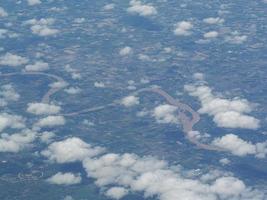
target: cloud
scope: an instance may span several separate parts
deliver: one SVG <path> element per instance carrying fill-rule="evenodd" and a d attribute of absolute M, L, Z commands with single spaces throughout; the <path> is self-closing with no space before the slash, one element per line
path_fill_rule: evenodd
<path fill-rule="evenodd" d="M 5 106 L 11 101 L 18 101 L 20 97 L 20 96 L 15 90 L 11 84 L 5 84 L 7 85 L 2 85 L 0 88 L 0 108 L 1 106 Z"/>
<path fill-rule="evenodd" d="M 64 89 L 65 92 L 72 95 L 80 93 L 82 90 L 78 87 L 70 87 L 66 89 Z"/>
<path fill-rule="evenodd" d="M 198 97 L 201 103 L 201 108 L 197 111 L 202 114 L 207 114 L 213 117 L 213 121 L 220 127 L 233 128 L 256 129 L 260 127 L 260 121 L 253 117 L 246 114 L 251 112 L 253 108 L 251 104 L 245 99 L 235 98 L 231 99 L 227 99 L 219 97 L 213 95 L 212 90 L 209 86 L 203 85 L 203 81 L 199 81 L 194 85 L 185 85 L 184 88 L 191 96 Z"/>
<path fill-rule="evenodd" d="M 41 141 L 42 142 L 47 143 L 51 143 L 54 137 L 56 136 L 54 132 L 46 131 L 44 132 L 42 132 L 39 137 Z"/>
<path fill-rule="evenodd" d="M 94 156 L 98 155 L 104 151 L 104 149 L 100 147 L 93 147 L 89 144 L 86 143 L 80 139 L 75 137 L 71 138 L 69 138 L 63 141 L 55 142 L 49 145 L 47 149 L 47 150 L 42 151 L 41 154 L 46 157 L 51 161 L 54 161 L 58 163 L 64 163 L 81 161 L 87 157 Z"/>
<path fill-rule="evenodd" d="M 6 53 L 6 54 L 1 56 L 0 59 L 0 65 L 4 65 L 8 66 L 15 67 L 26 64 L 27 62 L 28 64 L 28 59 L 11 53 Z"/>
<path fill-rule="evenodd" d="M 113 187 L 109 189 L 108 189 L 105 194 L 108 197 L 114 199 L 120 199 L 127 195 L 128 194 L 128 190 L 122 187 Z"/>
<path fill-rule="evenodd" d="M 165 104 L 161 105 L 160 105 L 155 108 L 152 114 L 156 119 L 158 123 L 172 123 L 176 124 L 180 122 L 179 121 L 178 116 L 174 113 L 177 111 L 177 107 L 171 105 Z"/>
<path fill-rule="evenodd" d="M 68 83 L 64 81 L 59 81 L 49 84 L 49 87 L 54 88 L 63 88 L 68 86 Z"/>
<path fill-rule="evenodd" d="M 128 97 L 124 97 L 121 101 L 121 104 L 125 106 L 126 107 L 130 107 L 136 105 L 137 105 L 141 102 L 139 102 L 139 98 L 135 96 L 126 96 Z"/>
<path fill-rule="evenodd" d="M 223 158 L 218 161 L 223 165 L 227 165 L 230 164 L 231 161 L 227 158 Z"/>
<path fill-rule="evenodd" d="M 127 10 L 127 12 L 131 13 L 132 14 L 137 14 L 144 17 L 149 16 L 156 15 L 157 13 L 157 12 L 156 8 L 149 4 L 144 4 L 140 1 L 136 0 L 131 0 L 129 4 L 130 4 L 130 6 Z"/>
<path fill-rule="evenodd" d="M 217 31 L 211 31 L 206 33 L 202 36 L 206 39 L 210 39 L 218 37 L 218 35 L 219 35 Z"/>
<path fill-rule="evenodd" d="M 21 132 L 10 135 L 5 133 L 1 134 L 0 141 L 0 152 L 10 152 L 14 153 L 18 152 L 22 150 L 29 145 L 35 140 L 36 136 L 36 132 L 33 131 L 28 129 L 25 129 L 21 131 Z"/>
<path fill-rule="evenodd" d="M 0 132 L 7 128 L 17 129 L 21 129 L 25 127 L 25 122 L 24 118 L 20 117 L 22 116 L 15 115 L 11 115 L 7 113 L 0 113 Z"/>
<path fill-rule="evenodd" d="M 54 24 L 55 20 L 52 18 L 43 18 L 39 20 L 34 19 L 28 20 L 23 24 L 27 25 L 31 25 L 31 29 L 32 33 L 37 35 L 40 36 L 50 36 L 55 35 L 60 32 L 59 31 L 59 30 L 52 28 L 48 27 Z"/>
<path fill-rule="evenodd" d="M 174 34 L 178 36 L 187 36 L 191 35 L 192 32 L 190 31 L 193 27 L 192 23 L 187 21 L 182 21 L 178 23 L 177 23 L 175 27 Z"/>
<path fill-rule="evenodd" d="M 51 127 L 63 125 L 65 124 L 65 118 L 62 116 L 47 116 L 47 117 L 40 119 L 35 125 L 35 126 L 40 128 L 43 127 Z"/>
<path fill-rule="evenodd" d="M 39 0 L 27 0 L 29 6 L 32 6 L 37 5 L 43 3 Z"/>
<path fill-rule="evenodd" d="M 214 170 L 195 176 L 181 167 L 176 165 L 170 165 L 165 161 L 149 156 L 145 156 L 141 157 L 135 154 L 131 154 L 127 153 L 121 154 L 99 152 L 99 147 L 93 147 L 78 138 L 70 138 L 63 141 L 52 143 L 45 152 L 41 152 L 51 160 L 62 163 L 81 161 L 88 177 L 95 179 L 95 184 L 105 192 L 104 194 L 111 198 L 118 199 L 122 198 L 129 193 L 143 193 L 145 198 L 151 198 L 156 197 L 160 200 L 196 200 L 217 200 L 221 199 L 228 200 L 242 200 L 246 199 L 261 200 L 265 197 L 264 192 L 254 189 L 245 185 L 243 181 L 235 177 L 230 173 Z"/>
<path fill-rule="evenodd" d="M 29 103 L 28 105 L 27 112 L 37 115 L 45 115 L 58 114 L 60 112 L 61 108 L 60 106 L 55 105 L 51 104 L 39 103 Z"/>
<path fill-rule="evenodd" d="M 26 71 L 45 71 L 49 69 L 49 64 L 45 62 L 41 61 L 38 61 L 33 64 L 26 65 L 25 68 Z"/>
<path fill-rule="evenodd" d="M 266 156 L 267 152 L 267 140 L 266 142 L 253 144 L 250 142 L 248 142 L 240 138 L 236 135 L 232 134 L 228 134 L 221 137 L 222 138 L 217 138 L 212 141 L 212 143 L 213 145 L 232 153 L 233 154 L 238 156 L 255 155 L 256 157 L 263 158 Z"/>
<path fill-rule="evenodd" d="M 214 18 L 215 17 L 211 17 L 203 19 L 203 22 L 209 24 L 220 24 L 224 22 L 224 19 L 218 17 Z"/>
<path fill-rule="evenodd" d="M 82 178 L 81 178 L 80 174 L 67 173 L 63 173 L 59 172 L 46 180 L 48 181 L 48 182 L 52 184 L 61 185 L 72 185 L 81 183 Z"/>
<path fill-rule="evenodd" d="M 247 36 L 245 35 L 241 35 L 239 32 L 235 31 L 233 32 L 229 35 L 225 37 L 225 41 L 231 44 L 241 44 L 245 42 L 246 40 L 247 42 Z"/>
<path fill-rule="evenodd" d="M 127 46 L 123 48 L 119 51 L 119 53 L 121 56 L 125 56 L 131 54 L 132 50 L 132 48 L 128 46 Z"/>
<path fill-rule="evenodd" d="M 3 9 L 5 8 L 0 7 L 0 17 L 7 17 L 8 15 L 8 13 Z"/>
<path fill-rule="evenodd" d="M 107 11 L 112 10 L 115 8 L 115 4 L 111 3 L 112 4 L 108 4 L 103 7 L 103 10 Z"/>
<path fill-rule="evenodd" d="M 97 88 L 104 88 L 105 86 L 106 85 L 102 82 L 94 82 L 94 86 Z"/>

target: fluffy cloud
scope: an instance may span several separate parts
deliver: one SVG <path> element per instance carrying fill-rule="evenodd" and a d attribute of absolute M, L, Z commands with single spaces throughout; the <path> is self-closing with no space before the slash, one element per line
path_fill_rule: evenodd
<path fill-rule="evenodd" d="M 11 84 L 7 84 L 0 87 L 0 108 L 1 106 L 5 106 L 11 101 L 19 101 L 17 100 L 21 97 L 20 96 L 15 90 Z"/>
<path fill-rule="evenodd" d="M 24 23 L 26 25 L 31 25 L 31 29 L 32 33 L 41 36 L 49 36 L 57 34 L 59 31 L 59 30 L 52 28 L 48 27 L 54 24 L 55 20 L 52 18 L 43 18 L 39 20 L 33 19 L 29 20 Z"/>
<path fill-rule="evenodd" d="M 264 158 L 267 153 L 267 142 L 261 143 L 252 144 L 251 142 L 248 142 L 240 138 L 236 135 L 232 134 L 228 134 L 224 136 L 223 136 L 220 138 L 218 138 L 214 139 L 212 143 L 213 145 L 232 153 L 233 154 L 239 156 L 243 156 L 251 154 L 252 155 L 256 155 L 257 157 Z"/>
<path fill-rule="evenodd" d="M 72 185 L 81 183 L 81 179 L 82 181 L 80 174 L 66 173 L 62 173 L 60 172 L 47 179 L 48 182 L 52 184 L 63 185 Z"/>
<path fill-rule="evenodd" d="M 119 53 L 121 56 L 125 56 L 131 54 L 132 50 L 132 48 L 127 46 L 123 48 L 119 51 Z"/>
<path fill-rule="evenodd" d="M 44 71 L 49 69 L 49 67 L 48 63 L 42 61 L 38 61 L 33 64 L 26 65 L 25 68 L 26 71 Z"/>
<path fill-rule="evenodd" d="M 120 199 L 127 195 L 128 194 L 128 190 L 122 187 L 113 187 L 109 189 L 108 189 L 105 194 L 108 197 L 114 199 Z"/>
<path fill-rule="evenodd" d="M 64 81 L 59 81 L 49 84 L 49 87 L 54 88 L 63 88 L 68 86 L 68 83 Z"/>
<path fill-rule="evenodd" d="M 47 115 L 56 114 L 60 112 L 61 108 L 60 106 L 55 105 L 51 104 L 39 103 L 29 103 L 28 105 L 27 112 L 37 115 Z"/>
<path fill-rule="evenodd" d="M 37 5 L 43 3 L 39 0 L 27 0 L 28 5 L 32 6 Z"/>
<path fill-rule="evenodd" d="M 78 87 L 71 87 L 63 90 L 65 91 L 65 92 L 72 95 L 80 93 L 82 90 Z"/>
<path fill-rule="evenodd" d="M 202 36 L 206 39 L 210 39 L 218 37 L 218 35 L 219 35 L 217 31 L 211 31 L 206 33 Z"/>
<path fill-rule="evenodd" d="M 260 125 L 260 121 L 253 117 L 246 114 L 252 111 L 252 106 L 247 100 L 238 98 L 231 99 L 227 99 L 219 97 L 214 96 L 212 93 L 212 89 L 206 85 L 204 85 L 201 81 L 194 85 L 185 85 L 185 90 L 192 96 L 198 97 L 201 102 L 202 106 L 198 112 L 202 114 L 206 113 L 211 116 L 213 116 L 213 120 L 219 127 L 234 128 L 257 129 Z"/>
<path fill-rule="evenodd" d="M 247 39 L 247 36 L 245 35 L 241 35 L 239 32 L 235 31 L 233 32 L 229 35 L 225 37 L 225 41 L 232 44 L 240 44 L 244 43 Z"/>
<path fill-rule="evenodd" d="M 171 105 L 165 104 L 157 106 L 153 111 L 153 114 L 152 114 L 156 119 L 158 123 L 172 123 L 176 124 L 180 122 L 179 121 L 177 114 L 174 113 L 177 111 L 177 107 Z"/>
<path fill-rule="evenodd" d="M 135 96 L 126 96 L 128 97 L 124 97 L 121 101 L 121 104 L 127 107 L 131 107 L 132 106 L 137 105 L 141 102 L 139 102 L 139 98 Z"/>
<path fill-rule="evenodd" d="M 103 7 L 103 10 L 107 11 L 112 10 L 115 8 L 115 4 L 111 3 L 112 4 L 108 4 Z"/>
<path fill-rule="evenodd" d="M 43 154 L 42 155 L 46 156 L 49 160 L 58 162 L 59 163 L 63 163 L 81 161 L 87 157 L 94 156 L 98 155 L 104 151 L 104 149 L 100 147 L 95 147 L 95 148 L 81 140 L 81 139 L 73 137 L 74 138 L 69 138 L 63 141 L 57 142 L 55 142 L 49 145 L 48 149 L 41 152 Z"/>
<path fill-rule="evenodd" d="M 62 116 L 47 116 L 47 117 L 40 119 L 35 125 L 35 126 L 40 128 L 43 127 L 51 127 L 63 125 L 65 124 L 65 118 Z"/>
<path fill-rule="evenodd" d="M 224 19 L 218 17 L 214 18 L 215 17 L 211 17 L 203 19 L 203 23 L 204 22 L 208 24 L 220 24 L 224 22 Z"/>
<path fill-rule="evenodd" d="M 26 64 L 27 62 L 28 64 L 28 59 L 11 53 L 6 53 L 6 54 L 0 57 L 0 65 L 3 65 L 10 66 L 14 67 Z"/>
<path fill-rule="evenodd" d="M 8 15 L 8 13 L 3 9 L 5 8 L 0 7 L 0 17 L 7 17 Z"/>
<path fill-rule="evenodd" d="M 95 184 L 103 190 L 108 197 L 116 199 L 122 198 L 130 192 L 144 193 L 145 198 L 156 197 L 160 200 L 196 200 L 217 200 L 221 199 L 228 200 L 232 199 L 239 200 L 249 199 L 258 200 L 264 199 L 264 193 L 249 187 L 241 180 L 233 176 L 229 173 L 217 171 L 216 173 L 211 171 L 200 176 L 195 176 L 178 166 L 170 166 L 167 162 L 148 156 L 141 157 L 134 154 L 123 153 L 125 154 L 104 153 L 94 150 L 90 145 L 77 138 L 69 138 L 69 139 L 51 144 L 46 151 L 41 153 L 50 159 L 59 163 L 82 161 L 83 166 L 86 171 L 88 177 L 95 179 Z M 96 149 L 102 147 L 93 147 Z"/>
<path fill-rule="evenodd" d="M 24 122 L 26 121 L 20 116 L 16 115 L 11 115 L 7 113 L 1 113 L 0 116 L 0 132 L 7 128 L 20 129 L 24 128 L 25 126 Z"/>
<path fill-rule="evenodd" d="M 94 82 L 94 87 L 99 88 L 104 88 L 105 86 L 106 85 L 102 82 Z"/>
<path fill-rule="evenodd" d="M 32 131 L 33 130 L 24 129 L 26 130 L 22 130 L 21 132 L 10 135 L 5 133 L 1 134 L 0 141 L 0 152 L 11 152 L 15 153 L 18 152 L 23 149 L 29 145 L 35 140 L 36 136 L 36 132 Z"/>
<path fill-rule="evenodd" d="M 192 23 L 187 21 L 182 21 L 178 23 L 177 23 L 175 27 L 174 34 L 178 36 L 187 36 L 191 35 L 191 31 L 190 31 L 193 27 Z"/>
<path fill-rule="evenodd" d="M 157 12 L 156 8 L 149 4 L 144 4 L 140 1 L 136 0 L 131 0 L 130 2 L 130 6 L 127 10 L 128 12 L 133 14 L 137 14 L 141 16 L 147 16 L 156 15 L 157 13 Z"/>

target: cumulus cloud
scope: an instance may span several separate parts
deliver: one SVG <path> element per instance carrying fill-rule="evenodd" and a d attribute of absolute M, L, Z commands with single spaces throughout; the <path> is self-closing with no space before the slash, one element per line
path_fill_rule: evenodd
<path fill-rule="evenodd" d="M 178 117 L 176 113 L 177 111 L 177 107 L 171 105 L 165 104 L 155 107 L 155 109 L 153 111 L 152 115 L 155 117 L 158 123 L 172 123 L 176 124 L 180 122 L 179 121 Z"/>
<path fill-rule="evenodd" d="M 193 27 L 192 23 L 188 21 L 182 21 L 178 23 L 177 23 L 175 27 L 174 34 L 178 36 L 187 36 L 191 35 L 192 32 L 190 31 Z"/>
<path fill-rule="evenodd" d="M 49 87 L 54 88 L 63 88 L 68 86 L 68 83 L 64 81 L 59 81 L 49 84 Z"/>
<path fill-rule="evenodd" d="M 8 13 L 3 9 L 5 8 L 0 7 L 0 17 L 7 17 L 8 15 Z"/>
<path fill-rule="evenodd" d="M 77 138 L 70 138 L 60 142 L 52 143 L 42 154 L 46 156 L 51 160 L 62 163 L 81 161 L 88 177 L 95 179 L 95 184 L 105 192 L 104 194 L 111 198 L 118 199 L 122 198 L 129 193 L 135 193 L 133 192 L 143 193 L 145 198 L 152 197 L 156 197 L 160 200 L 196 200 L 217 200 L 221 199 L 228 200 L 232 199 L 239 200 L 249 199 L 260 200 L 264 199 L 264 192 L 259 191 L 245 185 L 243 181 L 233 176 L 229 173 L 223 172 L 212 172 L 204 173 L 200 176 L 194 176 L 178 166 L 170 165 L 165 160 L 160 160 L 154 157 L 148 156 L 141 157 L 135 154 L 123 153 L 125 154 L 104 153 L 103 151 L 95 150 L 102 147 L 93 147 Z"/>
<path fill-rule="evenodd" d="M 58 163 L 64 163 L 81 161 L 87 157 L 94 156 L 98 155 L 104 151 L 104 149 L 100 147 L 93 147 L 89 144 L 86 143 L 80 139 L 75 137 L 71 138 L 69 138 L 63 141 L 55 142 L 49 145 L 47 149 L 41 152 L 41 154 L 49 159 L 49 160 L 54 161 Z"/>
<path fill-rule="evenodd" d="M 38 61 L 33 64 L 26 65 L 25 68 L 26 71 L 44 71 L 49 69 L 49 64 L 45 62 L 41 61 Z"/>
<path fill-rule="evenodd" d="M 247 42 L 247 36 L 245 35 L 241 35 L 239 32 L 235 31 L 233 32 L 229 35 L 225 37 L 225 41 L 231 44 L 241 44 L 245 42 L 246 40 Z"/>
<path fill-rule="evenodd" d="M 108 189 L 105 194 L 108 197 L 114 199 L 120 199 L 127 195 L 128 191 L 128 190 L 122 187 L 113 187 L 109 189 Z"/>
<path fill-rule="evenodd" d="M 202 36 L 206 39 L 210 39 L 218 37 L 219 33 L 216 31 L 211 31 L 206 33 Z"/>
<path fill-rule="evenodd" d="M 0 152 L 10 152 L 14 153 L 18 152 L 22 150 L 29 145 L 35 140 L 36 136 L 36 132 L 33 131 L 28 129 L 25 129 L 21 131 L 21 132 L 10 135 L 5 133 L 1 134 L 0 141 Z"/>
<path fill-rule="evenodd" d="M 120 49 L 119 53 L 121 56 L 125 56 L 131 54 L 132 50 L 132 48 L 128 46 L 125 47 L 121 49 Z"/>
<path fill-rule="evenodd" d="M 11 66 L 11 67 L 15 67 L 26 64 L 28 63 L 28 59 L 11 53 L 6 53 L 6 54 L 1 56 L 0 59 L 0 65 Z"/>
<path fill-rule="evenodd" d="M 203 23 L 204 22 L 208 24 L 220 24 L 224 22 L 224 19 L 217 17 L 211 17 L 203 19 Z"/>
<path fill-rule="evenodd" d="M 45 115 L 58 114 L 60 112 L 61 108 L 60 106 L 55 105 L 51 104 L 39 103 L 29 103 L 28 105 L 27 112 L 37 115 Z"/>
<path fill-rule="evenodd" d="M 35 126 L 40 128 L 43 127 L 51 127 L 63 125 L 65 124 L 65 118 L 62 116 L 47 116 L 47 117 L 40 119 L 35 125 Z"/>
<path fill-rule="evenodd" d="M 0 113 L 0 132 L 7 128 L 17 129 L 21 129 L 25 127 L 25 121 L 23 117 L 17 115 L 13 115 L 6 113 Z"/>
<path fill-rule="evenodd" d="M 54 35 L 60 32 L 59 31 L 59 30 L 53 28 L 49 28 L 54 24 L 55 20 L 52 18 L 43 18 L 39 20 L 34 19 L 28 20 L 23 24 L 27 25 L 31 25 L 31 29 L 32 33 L 41 36 L 49 36 Z"/>
<path fill-rule="evenodd" d="M 139 98 L 135 96 L 126 96 L 128 97 L 124 97 L 121 101 L 121 104 L 125 106 L 126 107 L 130 107 L 136 105 L 137 105 L 141 102 L 139 102 Z"/>
<path fill-rule="evenodd" d="M 31 6 L 37 5 L 43 3 L 39 0 L 27 0 L 28 5 Z"/>
<path fill-rule="evenodd" d="M 94 87 L 99 88 L 104 88 L 105 86 L 106 85 L 102 82 L 94 82 Z"/>
<path fill-rule="evenodd" d="M 70 87 L 66 89 L 64 89 L 65 92 L 72 95 L 80 93 L 82 90 L 78 87 Z"/>
<path fill-rule="evenodd" d="M 133 14 L 137 14 L 141 16 L 149 16 L 156 15 L 157 13 L 157 11 L 155 7 L 150 4 L 144 4 L 140 1 L 136 0 L 131 0 L 129 4 L 130 4 L 130 7 L 126 10 L 130 13 Z"/>
<path fill-rule="evenodd" d="M 115 4 L 111 3 L 112 4 L 108 4 L 103 7 L 103 10 L 107 11 L 112 10 L 115 8 Z"/>
<path fill-rule="evenodd" d="M 18 101 L 20 97 L 20 95 L 15 91 L 14 87 L 10 84 L 7 84 L 0 87 L 0 107 L 5 106 L 11 101 Z"/>
<path fill-rule="evenodd" d="M 267 142 L 253 144 L 240 138 L 236 135 L 232 134 L 228 134 L 218 138 L 214 139 L 212 142 L 213 145 L 232 153 L 233 154 L 238 156 L 255 155 L 257 156 L 255 157 L 263 158 L 266 156 L 267 152 Z"/>
<path fill-rule="evenodd" d="M 48 182 L 52 184 L 61 185 L 72 185 L 81 183 L 82 178 L 81 178 L 80 174 L 66 173 L 59 172 L 46 180 L 48 181 Z"/>
<path fill-rule="evenodd" d="M 213 95 L 212 90 L 209 86 L 205 85 L 201 81 L 193 85 L 185 85 L 184 89 L 192 96 L 198 97 L 201 103 L 202 107 L 197 111 L 202 114 L 207 114 L 213 116 L 213 120 L 219 127 L 232 128 L 236 128 L 255 129 L 259 128 L 260 124 L 259 120 L 253 117 L 246 114 L 252 112 L 253 106 L 245 99 L 235 98 L 231 99 L 227 99 L 219 97 Z"/>

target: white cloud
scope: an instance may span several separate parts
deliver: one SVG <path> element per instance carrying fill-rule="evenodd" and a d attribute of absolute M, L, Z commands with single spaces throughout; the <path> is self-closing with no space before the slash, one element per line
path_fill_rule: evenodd
<path fill-rule="evenodd" d="M 81 161 L 87 157 L 94 156 L 98 155 L 104 151 L 104 149 L 100 147 L 93 147 L 85 142 L 78 138 L 72 137 L 74 138 L 69 138 L 63 141 L 53 143 L 48 146 L 47 150 L 42 151 L 41 154 L 47 157 L 49 160 L 59 162 L 57 163 L 61 163 L 74 162 Z"/>
<path fill-rule="evenodd" d="M 232 99 L 227 99 L 215 96 L 212 92 L 212 89 L 206 85 L 203 85 L 203 81 L 201 81 L 194 85 L 185 85 L 184 89 L 192 96 L 198 97 L 200 101 L 202 106 L 198 112 L 202 114 L 207 114 L 213 116 L 213 120 L 219 127 L 232 128 L 236 128 L 255 129 L 259 128 L 260 124 L 259 120 L 253 117 L 246 114 L 252 112 L 253 106 L 245 99 L 236 98 Z"/>
<path fill-rule="evenodd" d="M 95 183 L 108 197 L 116 199 L 122 198 L 129 193 L 143 193 L 145 198 L 156 197 L 160 200 L 217 200 L 221 199 L 226 200 L 242 200 L 247 199 L 260 200 L 264 199 L 265 195 L 263 191 L 256 190 L 250 187 L 246 186 L 244 182 L 228 173 L 219 171 L 215 172 L 213 170 L 207 173 L 202 173 L 201 176 L 195 176 L 180 167 L 176 165 L 170 165 L 165 161 L 149 156 L 140 157 L 135 154 L 130 154 L 126 153 L 122 154 L 106 153 L 95 151 L 90 145 L 77 138 L 69 138 L 69 139 L 51 144 L 46 151 L 41 153 L 50 159 L 59 163 L 82 161 L 83 166 L 86 171 L 88 177 L 95 179 Z M 93 147 L 96 149 L 101 147 Z"/>
<path fill-rule="evenodd" d="M 27 25 L 31 25 L 31 27 L 32 33 L 41 36 L 51 36 L 56 34 L 59 33 L 59 30 L 52 28 L 48 27 L 54 24 L 55 20 L 52 18 L 43 18 L 39 20 L 34 19 L 28 20 L 23 24 Z"/>
<path fill-rule="evenodd" d="M 36 132 L 35 132 L 31 130 L 25 129 L 26 130 L 22 130 L 21 132 L 10 135 L 5 133 L 1 134 L 0 141 L 0 152 L 11 152 L 15 153 L 20 151 L 22 150 L 29 145 L 35 140 L 36 136 Z"/>
<path fill-rule="evenodd" d="M 103 7 L 103 10 L 108 11 L 109 10 L 113 10 L 115 8 L 115 4 L 111 3 L 112 4 L 108 4 Z"/>
<path fill-rule="evenodd" d="M 267 142 L 253 144 L 240 138 L 236 135 L 232 134 L 227 134 L 227 135 L 220 137 L 222 138 L 217 138 L 212 141 L 212 143 L 213 145 L 232 153 L 233 154 L 238 156 L 255 155 L 260 158 L 264 158 L 266 156 L 267 152 Z"/>
<path fill-rule="evenodd" d="M 41 119 L 34 125 L 41 128 L 42 127 L 51 127 L 63 125 L 65 124 L 65 120 L 63 116 L 48 116 L 46 117 Z"/>
<path fill-rule="evenodd" d="M 39 0 L 27 0 L 28 4 L 28 5 L 32 6 L 37 5 L 43 3 Z"/>
<path fill-rule="evenodd" d="M 132 52 L 132 48 L 128 46 L 125 47 L 121 49 L 120 49 L 119 53 L 121 56 L 125 56 L 131 54 Z"/>
<path fill-rule="evenodd" d="M 217 31 L 212 31 L 205 33 L 203 36 L 204 38 L 209 39 L 215 38 L 219 36 L 217 35 L 219 35 Z"/>
<path fill-rule="evenodd" d="M 127 10 L 128 12 L 133 14 L 137 14 L 141 16 L 147 16 L 156 15 L 157 13 L 157 12 L 156 8 L 149 4 L 144 4 L 140 1 L 136 0 L 131 0 L 130 2 L 130 6 Z"/>
<path fill-rule="evenodd" d="M 104 88 L 105 86 L 106 85 L 102 82 L 94 82 L 94 86 L 97 88 Z"/>
<path fill-rule="evenodd" d="M 126 96 L 128 97 L 124 97 L 121 101 L 121 104 L 125 106 L 126 107 L 130 107 L 136 105 L 137 105 L 141 102 L 139 102 L 139 98 L 135 96 Z"/>
<path fill-rule="evenodd" d="M 7 113 L 1 113 L 0 116 L 0 132 L 7 128 L 20 129 L 24 128 L 25 126 L 24 122 L 26 121 L 20 116 L 16 115 L 11 115 Z"/>
<path fill-rule="evenodd" d="M 128 190 L 122 187 L 113 187 L 109 189 L 108 189 L 105 194 L 108 197 L 114 199 L 120 199 L 127 195 L 128 194 Z"/>
<path fill-rule="evenodd" d="M 49 84 L 49 87 L 54 88 L 63 88 L 68 86 L 68 83 L 64 81 L 59 81 Z"/>
<path fill-rule="evenodd" d="M 60 112 L 61 108 L 60 106 L 55 105 L 51 104 L 39 103 L 29 103 L 28 105 L 27 112 L 37 115 L 45 115 L 58 114 Z"/>
<path fill-rule="evenodd" d="M 246 40 L 247 42 L 247 36 L 245 35 L 241 35 L 239 32 L 235 31 L 233 32 L 229 35 L 225 37 L 225 41 L 232 44 L 241 44 L 245 42 Z"/>
<path fill-rule="evenodd" d="M 192 23 L 188 21 L 182 21 L 178 23 L 177 23 L 175 27 L 174 34 L 178 36 L 187 36 L 191 35 L 192 32 L 190 31 L 193 27 Z"/>
<path fill-rule="evenodd" d="M 11 101 L 18 101 L 20 97 L 20 96 L 15 90 L 11 84 L 7 84 L 0 87 L 0 108 L 1 106 L 5 106 Z"/>
<path fill-rule="evenodd" d="M 215 17 L 211 17 L 203 19 L 203 23 L 204 22 L 208 24 L 220 24 L 224 22 L 224 19 L 218 17 L 214 18 Z"/>
<path fill-rule="evenodd" d="M 230 164 L 231 161 L 227 158 L 223 158 L 218 161 L 223 165 L 227 165 Z"/>
<path fill-rule="evenodd" d="M 80 93 L 82 90 L 78 87 L 70 87 L 66 89 L 64 89 L 65 92 L 72 95 Z"/>
<path fill-rule="evenodd" d="M 38 61 L 33 64 L 26 65 L 25 68 L 26 71 L 44 71 L 49 69 L 49 64 L 45 62 L 41 61 Z"/>
<path fill-rule="evenodd" d="M 63 185 L 72 185 L 81 183 L 82 178 L 81 178 L 80 174 L 67 173 L 63 173 L 59 172 L 46 180 L 48 181 L 48 182 L 52 184 Z"/>
<path fill-rule="evenodd" d="M 172 123 L 176 124 L 180 122 L 179 121 L 177 114 L 175 114 L 177 111 L 177 107 L 171 105 L 165 104 L 161 105 L 160 105 L 155 108 L 152 115 L 155 117 L 158 123 Z"/>
<path fill-rule="evenodd" d="M 10 66 L 14 67 L 26 64 L 27 62 L 28 64 L 28 59 L 11 53 L 6 53 L 6 54 L 1 56 L 0 59 L 0 65 L 3 65 Z"/>
<path fill-rule="evenodd" d="M 42 132 L 39 137 L 41 141 L 41 142 L 48 143 L 52 142 L 53 138 L 56 136 L 54 132 L 44 131 L 46 132 Z"/>
<path fill-rule="evenodd" d="M 7 17 L 8 15 L 8 13 L 3 9 L 5 8 L 0 7 L 0 17 Z"/>

